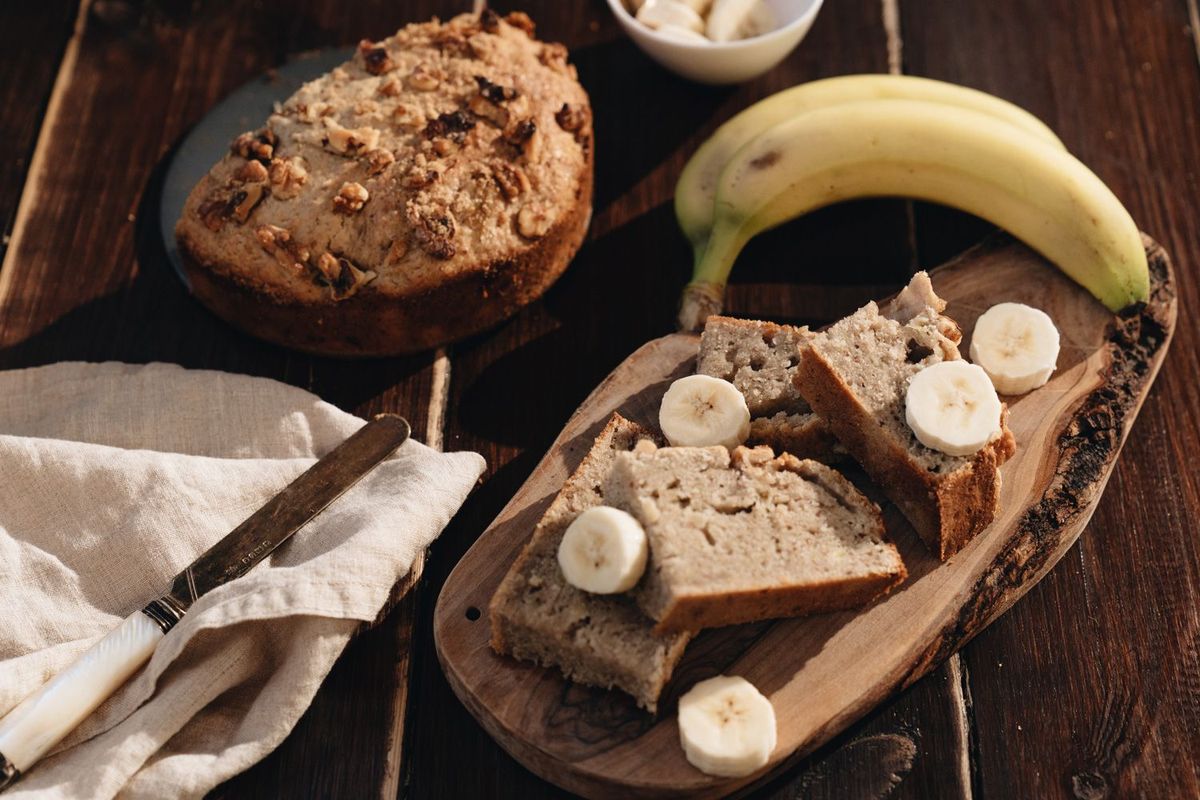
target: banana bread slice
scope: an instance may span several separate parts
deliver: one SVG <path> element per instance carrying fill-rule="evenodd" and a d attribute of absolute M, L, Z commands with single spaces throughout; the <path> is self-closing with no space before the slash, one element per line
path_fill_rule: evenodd
<path fill-rule="evenodd" d="M 752 417 L 748 443 L 769 445 L 777 452 L 788 452 L 800 458 L 827 460 L 838 457 L 834 450 L 836 442 L 828 428 L 811 409 L 793 384 L 802 348 L 813 334 L 807 327 L 798 327 L 757 320 L 747 320 L 714 315 L 707 319 L 701 340 L 696 372 L 727 380 L 734 384 L 745 397 Z"/>
<path fill-rule="evenodd" d="M 776 457 L 768 447 L 735 449 L 732 455 L 723 447 L 657 449 L 641 445 L 634 452 L 618 454 L 605 485 L 605 497 L 636 516 L 646 530 L 651 552 L 646 574 L 634 592 L 643 610 L 657 621 L 656 631 L 687 630 L 861 606 L 891 589 L 907 576 L 898 550 L 887 541 L 879 509 L 833 468 L 786 454 Z"/>
<path fill-rule="evenodd" d="M 1007 426 L 1007 408 L 1002 406 L 999 434 L 972 456 L 951 456 L 921 445 L 905 420 L 905 395 L 909 381 L 919 371 L 939 361 L 960 359 L 958 324 L 942 314 L 946 303 L 934 293 L 926 273 L 919 273 L 905 290 L 882 311 L 872 302 L 808 340 L 794 381 L 797 388 L 819 415 L 825 419 L 836 437 L 894 503 L 901 509 L 930 549 L 943 560 L 959 550 L 994 519 L 1001 481 L 999 467 L 1014 453 L 1015 441 Z"/>
<path fill-rule="evenodd" d="M 557 561 L 557 549 L 567 527 L 583 510 L 602 503 L 601 484 L 618 454 L 633 449 L 640 439 L 659 437 L 615 413 L 584 459 L 552 503 L 494 595 L 490 605 L 491 645 L 496 652 L 560 669 L 572 681 L 602 687 L 616 687 L 633 696 L 641 707 L 655 713 L 657 700 L 692 635 L 686 632 L 659 634 L 630 595 L 592 595 L 566 582 Z"/>

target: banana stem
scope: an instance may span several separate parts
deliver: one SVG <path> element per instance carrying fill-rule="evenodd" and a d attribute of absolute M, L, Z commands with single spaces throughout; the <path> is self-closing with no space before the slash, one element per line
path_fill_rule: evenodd
<path fill-rule="evenodd" d="M 696 243 L 694 267 L 691 281 L 685 286 L 681 298 L 678 320 L 679 330 L 686 332 L 697 332 L 703 329 L 706 318 L 722 312 L 726 284 L 736 258 L 750 237 L 745 232 L 743 226 L 718 218 L 711 235 L 706 241 Z"/>

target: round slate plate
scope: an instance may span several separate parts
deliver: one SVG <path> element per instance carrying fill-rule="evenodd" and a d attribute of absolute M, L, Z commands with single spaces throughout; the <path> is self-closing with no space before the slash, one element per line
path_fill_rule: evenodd
<path fill-rule="evenodd" d="M 165 250 L 173 269 L 190 291 L 190 285 L 180 259 L 174 234 L 174 227 L 182 212 L 187 198 L 193 187 L 226 152 L 232 139 L 240 133 L 257 128 L 266 120 L 276 102 L 282 101 L 299 89 L 302 84 L 318 77 L 351 58 L 354 51 L 352 47 L 336 47 L 307 52 L 297 55 L 274 71 L 248 82 L 221 101 L 190 131 L 175 151 L 167 168 L 160 203 L 160 231 Z"/>

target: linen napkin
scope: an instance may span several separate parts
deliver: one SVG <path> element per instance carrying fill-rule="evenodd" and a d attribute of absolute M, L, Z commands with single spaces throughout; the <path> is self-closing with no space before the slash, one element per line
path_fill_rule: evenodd
<path fill-rule="evenodd" d="M 4 714 L 135 610 L 163 593 L 176 573 L 364 423 L 304 391 L 275 381 L 163 364 L 146 365 L 65 363 L 0 374 L 0 714 Z M 6 793 L 6 798 L 196 797 L 259 760 L 279 744 L 295 724 L 354 631 L 380 614 L 392 588 L 458 509 L 485 467 L 478 453 L 442 454 L 411 440 L 249 574 L 201 597 L 160 645 L 149 664 Z"/>

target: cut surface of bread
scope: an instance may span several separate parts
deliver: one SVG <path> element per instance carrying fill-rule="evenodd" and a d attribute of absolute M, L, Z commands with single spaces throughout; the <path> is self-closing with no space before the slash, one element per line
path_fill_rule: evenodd
<path fill-rule="evenodd" d="M 563 46 L 536 40 L 532 21 L 520 11 L 503 17 L 489 10 L 408 26 L 379 42 L 362 41 L 353 59 L 305 85 L 279 105 L 260 129 L 237 136 L 228 153 L 192 190 L 175 232 L 194 295 L 218 314 L 254 334 L 293 348 L 338 355 L 378 355 L 419 350 L 487 328 L 535 298 L 559 276 L 581 243 L 591 210 L 592 134 L 590 105 Z"/>
<path fill-rule="evenodd" d="M 584 510 L 603 503 L 602 482 L 619 453 L 631 450 L 642 438 L 658 438 L 642 427 L 615 414 L 584 459 L 552 503 L 494 595 L 489 608 L 492 646 L 497 652 L 559 669 L 572 681 L 607 688 L 616 687 L 633 696 L 640 706 L 654 713 L 659 696 L 692 635 L 688 632 L 655 634 L 653 624 L 630 595 L 592 595 L 568 584 L 557 562 L 557 550 L 567 526 Z"/>
<path fill-rule="evenodd" d="M 749 320 L 713 315 L 706 320 L 697 363 L 697 372 L 730 381 L 744 395 L 752 418 L 748 444 L 766 444 L 777 452 L 788 452 L 800 458 L 827 460 L 835 457 L 833 436 L 795 387 L 794 379 L 802 348 L 813 334 L 807 327 L 798 327 L 757 320 Z"/>
<path fill-rule="evenodd" d="M 687 448 L 639 446 L 633 453 L 619 453 L 605 486 L 605 497 L 634 515 L 645 528 L 650 547 L 650 563 L 635 593 L 642 608 L 658 622 L 658 630 L 688 630 L 855 607 L 865 604 L 902 581 L 907 573 L 896 547 L 886 541 L 880 510 L 836 471 L 814 460 L 800 460 L 787 453 L 776 458 L 769 448 L 737 448 L 732 455 L 723 447 Z"/>
<path fill-rule="evenodd" d="M 796 387 L 829 426 L 839 441 L 905 515 L 930 549 L 943 560 L 959 550 L 992 521 L 997 508 L 1001 480 L 999 468 L 1014 452 L 1015 444 L 1007 425 L 1007 408 L 1002 406 L 999 434 L 979 451 L 969 456 L 950 456 L 921 444 L 905 420 L 905 395 L 909 381 L 917 372 L 940 361 L 960 359 L 957 343 L 962 336 L 953 320 L 940 313 L 946 304 L 934 294 L 926 273 L 922 273 L 882 311 L 872 302 L 809 339 L 796 376 Z"/>

